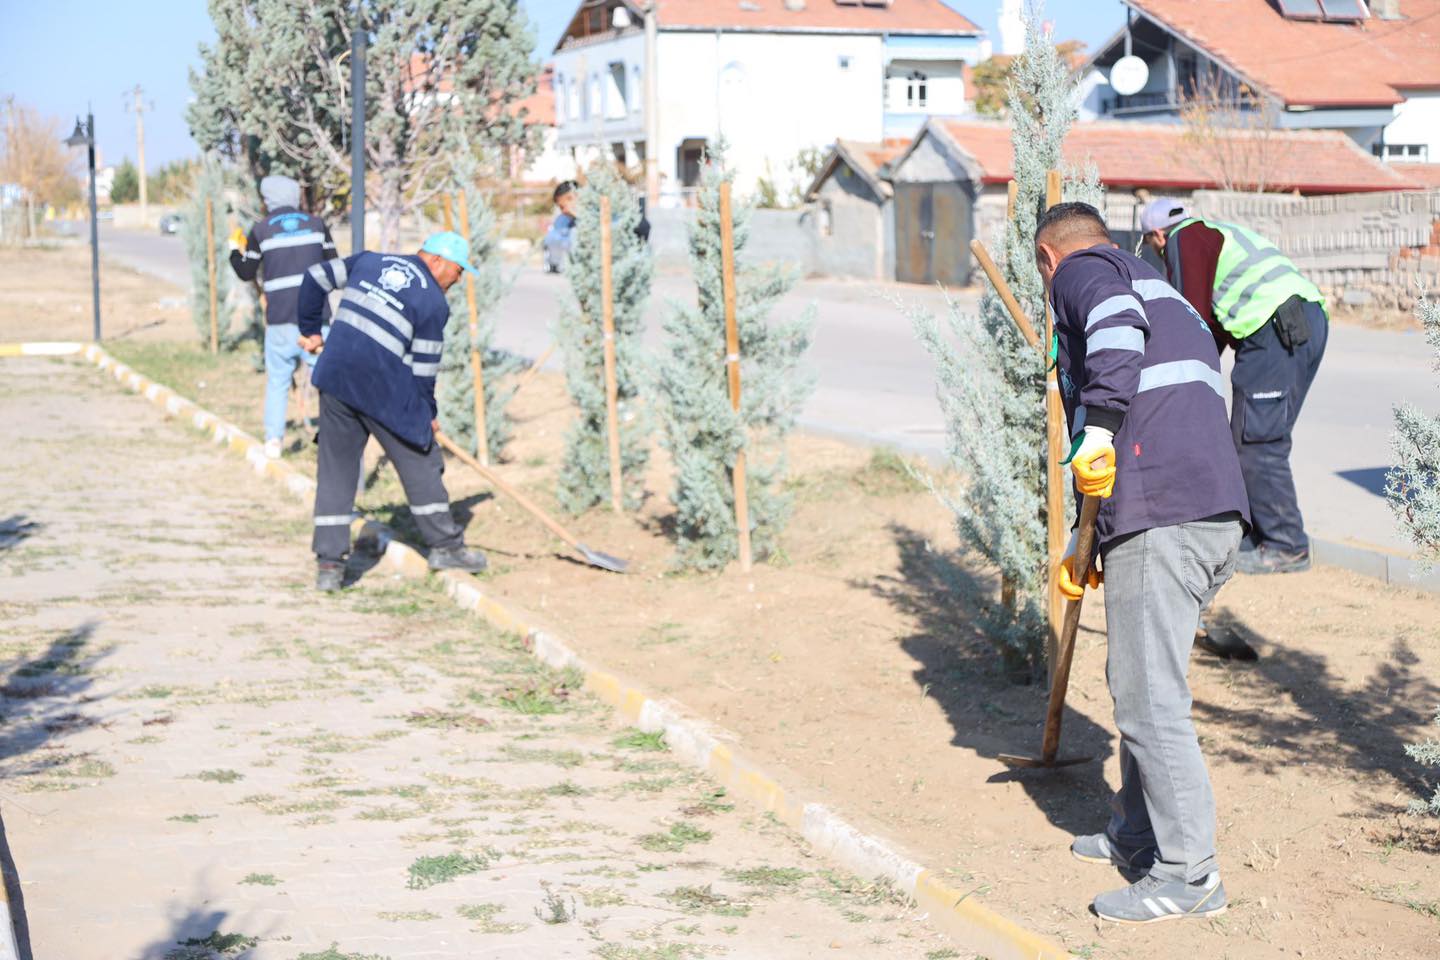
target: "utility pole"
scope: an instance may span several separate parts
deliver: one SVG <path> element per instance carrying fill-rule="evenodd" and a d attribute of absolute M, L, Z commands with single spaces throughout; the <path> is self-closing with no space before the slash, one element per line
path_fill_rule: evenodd
<path fill-rule="evenodd" d="M 137 83 L 133 90 L 127 94 L 134 98 L 127 108 L 136 115 L 136 124 L 137 163 L 139 180 L 140 219 L 142 227 L 146 220 L 148 197 L 144 141 L 144 128 L 143 115 L 152 107 L 145 105 L 142 87 Z"/>
<path fill-rule="evenodd" d="M 363 0 L 356 0 L 352 33 L 351 58 L 351 93 L 352 99 L 351 144 L 352 177 L 351 188 L 351 211 L 352 255 L 362 252 L 365 247 L 365 132 L 366 36 L 363 20 Z"/>

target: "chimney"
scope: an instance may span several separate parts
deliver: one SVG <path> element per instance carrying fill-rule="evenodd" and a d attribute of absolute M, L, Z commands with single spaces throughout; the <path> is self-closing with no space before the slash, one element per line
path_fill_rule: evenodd
<path fill-rule="evenodd" d="M 1369 7 L 1371 13 L 1380 19 L 1387 20 L 1397 20 L 1402 18 L 1400 7 L 1400 0 L 1371 0 Z"/>

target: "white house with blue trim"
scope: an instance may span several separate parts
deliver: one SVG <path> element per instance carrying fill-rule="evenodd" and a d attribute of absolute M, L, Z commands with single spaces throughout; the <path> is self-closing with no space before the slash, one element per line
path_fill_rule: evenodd
<path fill-rule="evenodd" d="M 839 138 L 872 142 L 914 134 L 928 118 L 965 116 L 973 111 L 973 92 L 967 89 L 968 68 L 989 55 L 982 29 L 940 0 L 658 0 L 648 7 L 635 0 L 584 0 L 558 43 L 552 59 L 556 115 L 556 147 L 581 164 L 608 153 L 638 172 L 647 167 L 660 205 L 683 205 L 698 184 L 704 152 L 724 139 L 740 193 L 754 192 L 765 179 L 784 197 L 811 179 L 795 165 L 802 150 L 827 148 Z"/>

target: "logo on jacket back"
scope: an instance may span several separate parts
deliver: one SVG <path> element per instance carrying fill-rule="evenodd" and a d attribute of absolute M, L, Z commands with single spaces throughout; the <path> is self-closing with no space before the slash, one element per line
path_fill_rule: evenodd
<path fill-rule="evenodd" d="M 391 263 L 381 272 L 378 279 L 381 286 L 389 292 L 398 292 L 408 287 L 412 281 L 414 274 L 397 264 Z"/>
<path fill-rule="evenodd" d="M 283 232 L 288 233 L 296 232 L 300 228 L 303 223 L 303 218 L 298 215 L 289 215 L 283 217 L 280 225 Z"/>

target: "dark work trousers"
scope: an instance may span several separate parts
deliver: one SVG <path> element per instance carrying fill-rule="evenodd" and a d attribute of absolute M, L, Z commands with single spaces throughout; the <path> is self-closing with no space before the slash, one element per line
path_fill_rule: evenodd
<path fill-rule="evenodd" d="M 378 422 L 340 400 L 322 392 L 320 400 L 318 475 L 314 517 L 313 549 L 320 561 L 341 561 L 350 550 L 350 522 L 357 490 L 356 483 L 368 437 L 374 435 L 399 474 L 414 519 L 426 543 L 432 548 L 463 546 L 463 530 L 451 515 L 449 499 L 442 480 L 443 460 L 437 444 L 423 450 L 402 440 Z"/>
<path fill-rule="evenodd" d="M 1304 307 L 1311 331 L 1307 342 L 1290 351 L 1280 343 L 1273 318 L 1238 344 L 1232 376 L 1231 424 L 1252 515 L 1251 545 L 1293 552 L 1308 552 L 1309 544 L 1303 525 L 1290 463 L 1293 429 L 1324 353 L 1328 335 L 1328 320 L 1321 305 L 1306 301 Z"/>

